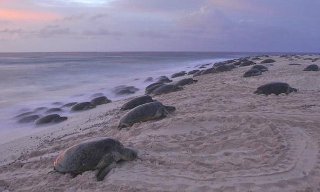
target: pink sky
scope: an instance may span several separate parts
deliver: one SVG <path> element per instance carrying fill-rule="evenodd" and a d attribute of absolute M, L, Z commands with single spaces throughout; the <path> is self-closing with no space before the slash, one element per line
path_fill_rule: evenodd
<path fill-rule="evenodd" d="M 318 9 L 320 5 L 320 0 L 295 0 L 289 1 L 265 0 L 160 0 L 52 0 L 0 0 L 0 52 L 41 51 L 248 51 L 301 52 L 320 52 L 320 13 Z"/>

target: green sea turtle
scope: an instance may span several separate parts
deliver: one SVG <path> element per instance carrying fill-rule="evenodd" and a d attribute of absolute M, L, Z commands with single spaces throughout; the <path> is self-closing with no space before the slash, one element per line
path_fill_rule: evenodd
<path fill-rule="evenodd" d="M 162 83 L 158 83 L 160 84 L 156 84 L 150 87 L 146 88 L 145 93 L 145 94 L 149 94 L 153 93 L 154 89 L 155 90 L 161 86 L 165 85 Z"/>
<path fill-rule="evenodd" d="M 257 88 L 257 90 L 253 93 L 258 94 L 266 94 L 264 95 L 274 94 L 278 95 L 282 93 L 288 94 L 292 92 L 297 92 L 297 89 L 290 87 L 289 84 L 280 82 L 273 82 L 261 86 Z"/>
<path fill-rule="evenodd" d="M 33 122 L 41 117 L 38 115 L 26 115 L 28 116 L 24 116 L 18 120 L 18 123 L 28 123 Z"/>
<path fill-rule="evenodd" d="M 203 71 L 201 74 L 202 75 L 214 73 L 216 72 L 216 69 L 212 67 L 213 68 L 209 68 Z"/>
<path fill-rule="evenodd" d="M 186 72 L 184 71 L 180 71 L 182 72 L 175 73 L 171 75 L 171 78 L 174 78 L 186 75 Z"/>
<path fill-rule="evenodd" d="M 132 148 L 126 148 L 117 140 L 112 138 L 104 137 L 98 137 L 82 142 L 71 147 L 62 152 L 56 159 L 54 162 L 54 170 L 61 173 L 70 173 L 76 175 L 89 170 L 96 170 L 96 177 L 98 181 L 102 181 L 109 172 L 115 167 L 117 162 L 121 160 L 134 160 L 137 156 L 138 151 Z"/>
<path fill-rule="evenodd" d="M 56 112 L 60 112 L 63 110 L 59 108 L 51 108 L 46 111 L 44 112 L 47 114 Z"/>
<path fill-rule="evenodd" d="M 156 95 L 166 94 L 172 92 L 180 90 L 182 90 L 182 88 L 177 86 L 178 85 L 170 84 L 166 84 L 168 85 L 163 85 L 154 90 L 152 93 Z"/>
<path fill-rule="evenodd" d="M 89 102 L 80 102 L 82 103 L 78 103 L 72 106 L 70 110 L 73 111 L 79 111 L 91 109 L 95 107 L 96 106 L 94 106 Z"/>
<path fill-rule="evenodd" d="M 227 65 L 221 65 L 217 67 L 216 66 L 216 70 L 215 68 L 216 72 L 223 72 L 230 71 L 233 69 L 231 68 Z"/>
<path fill-rule="evenodd" d="M 161 76 L 157 78 L 157 82 L 158 82 L 162 83 L 160 82 L 165 83 L 169 83 L 173 81 L 169 79 L 169 78 L 165 76 Z"/>
<path fill-rule="evenodd" d="M 250 69 L 257 69 L 262 72 L 268 71 L 268 68 L 266 66 L 262 65 L 255 65 Z"/>
<path fill-rule="evenodd" d="M 151 96 L 147 95 L 142 95 L 144 96 L 137 97 L 131 100 L 124 104 L 121 108 L 121 110 L 126 110 L 131 109 L 143 104 L 147 103 L 152 102 L 154 101 Z"/>
<path fill-rule="evenodd" d="M 62 108 L 67 107 L 71 107 L 77 104 L 77 102 L 72 102 L 65 104 L 60 107 Z"/>
<path fill-rule="evenodd" d="M 243 76 L 244 77 L 257 76 L 262 74 L 260 70 L 255 68 L 253 69 L 251 69 L 246 72 L 245 73 Z"/>
<path fill-rule="evenodd" d="M 105 96 L 99 96 L 101 97 L 97 97 L 93 99 L 90 101 L 91 105 L 95 106 L 109 103 L 112 101 L 110 100 Z"/>
<path fill-rule="evenodd" d="M 67 117 L 61 117 L 60 115 L 56 114 L 52 114 L 45 116 L 38 119 L 33 122 L 37 125 L 39 125 L 53 123 L 58 123 L 64 121 L 68 119 Z"/>
<path fill-rule="evenodd" d="M 121 129 L 125 127 L 129 127 L 138 122 L 151 120 L 167 116 L 169 116 L 169 113 L 174 111 L 176 107 L 170 106 L 166 106 L 159 102 L 150 102 L 152 103 L 148 103 L 141 105 L 140 105 L 132 109 L 128 112 L 120 119 L 118 128 Z"/>
<path fill-rule="evenodd" d="M 193 74 L 193 77 L 196 77 L 202 75 L 202 73 L 205 71 L 203 70 L 198 70 L 197 72 Z"/>
<path fill-rule="evenodd" d="M 133 86 L 120 85 L 122 86 L 118 86 L 113 89 L 113 93 L 117 95 L 122 95 L 133 94 L 139 90 L 139 89 Z"/>
<path fill-rule="evenodd" d="M 265 63 L 272 63 L 277 62 L 275 60 L 271 59 L 266 59 L 261 62 L 262 64 Z"/>
<path fill-rule="evenodd" d="M 182 79 L 175 83 L 176 86 L 182 86 L 194 83 L 195 83 L 199 80 L 195 80 L 191 78 L 185 78 L 187 79 Z"/>
<path fill-rule="evenodd" d="M 188 75 L 192 75 L 198 72 L 200 70 L 196 69 L 198 70 L 192 70 L 188 72 Z"/>
<path fill-rule="evenodd" d="M 315 64 L 312 64 L 308 66 L 302 71 L 319 71 L 320 70 L 319 66 Z"/>

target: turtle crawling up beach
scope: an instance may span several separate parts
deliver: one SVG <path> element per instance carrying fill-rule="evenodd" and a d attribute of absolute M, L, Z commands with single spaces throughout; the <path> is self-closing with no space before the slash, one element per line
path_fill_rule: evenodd
<path fill-rule="evenodd" d="M 170 112 L 174 112 L 176 108 L 172 106 L 166 106 L 159 102 L 151 102 L 141 105 L 140 105 L 132 109 L 128 112 L 121 118 L 119 122 L 118 129 L 122 129 L 123 128 L 132 126 L 135 123 L 143 121 L 146 121 L 163 117 L 169 116 Z"/>
<path fill-rule="evenodd" d="M 64 151 L 58 156 L 54 162 L 54 170 L 61 173 L 70 173 L 76 175 L 89 170 L 97 170 L 96 177 L 98 181 L 102 181 L 107 174 L 115 167 L 117 162 L 121 160 L 134 160 L 137 156 L 137 150 L 130 148 L 126 148 L 117 140 L 112 138 L 104 137 L 100 137 L 88 140 L 75 145 L 69 148 Z"/>
<path fill-rule="evenodd" d="M 124 104 L 121 108 L 121 110 L 126 110 L 131 109 L 140 105 L 147 103 L 152 102 L 154 101 L 151 96 L 147 95 L 142 95 L 144 96 L 137 97 L 131 100 Z"/>
<path fill-rule="evenodd" d="M 312 64 L 308 66 L 302 71 L 319 71 L 320 70 L 319 66 L 315 64 Z"/>
<path fill-rule="evenodd" d="M 278 95 L 282 93 L 288 94 L 292 92 L 297 92 L 297 89 L 290 87 L 289 84 L 281 82 L 273 82 L 261 86 L 257 88 L 257 90 L 253 93 L 258 94 L 263 94 L 267 95 L 274 94 Z"/>

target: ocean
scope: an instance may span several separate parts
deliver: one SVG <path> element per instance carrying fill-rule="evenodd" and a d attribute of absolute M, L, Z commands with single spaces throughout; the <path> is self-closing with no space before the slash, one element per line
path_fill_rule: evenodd
<path fill-rule="evenodd" d="M 45 107 L 47 108 L 58 107 L 52 103 L 82 102 L 91 100 L 94 94 L 99 93 L 103 94 L 113 101 L 143 94 L 146 86 L 153 82 L 144 82 L 149 77 L 156 78 L 163 75 L 170 77 L 171 74 L 181 71 L 189 71 L 195 69 L 200 65 L 209 63 L 213 63 L 230 59 L 253 55 L 253 53 L 231 53 L 199 52 L 106 52 L 78 53 L 0 53 L 0 136 L 9 140 L 13 132 L 22 131 L 26 132 L 37 129 L 32 123 L 19 124 L 14 117 L 24 112 L 31 111 L 39 107 Z M 134 86 L 140 90 L 132 95 L 117 96 L 112 91 L 115 86 L 123 85 Z"/>

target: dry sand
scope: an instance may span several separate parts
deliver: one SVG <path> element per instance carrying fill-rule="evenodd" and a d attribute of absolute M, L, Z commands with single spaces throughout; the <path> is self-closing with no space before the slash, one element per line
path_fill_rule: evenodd
<path fill-rule="evenodd" d="M 302 71 L 308 64 L 319 64 L 320 60 L 313 62 L 304 58 L 320 58 L 320 55 L 304 55 L 299 58 L 294 56 L 286 58 L 277 56 L 270 56 L 278 62 L 267 65 L 269 70 L 260 76 L 244 78 L 243 74 L 251 66 L 235 68 L 233 71 L 196 77 L 198 83 L 185 86 L 184 90 L 154 97 L 166 105 L 173 105 L 178 109 L 171 117 L 137 124 L 130 128 L 119 131 L 116 127 L 119 120 L 124 113 L 118 110 L 125 100 L 101 106 L 95 109 L 82 113 L 65 122 L 51 127 L 45 131 L 0 145 L 0 191 L 140 191 L 267 191 L 306 191 L 320 191 L 320 156 L 319 152 L 320 136 L 320 72 L 306 72 Z M 96 182 L 93 171 L 88 171 L 74 178 L 67 174 L 63 175 L 52 171 L 54 161 L 58 154 L 68 147 L 90 138 L 104 136 L 117 138 L 126 146 L 131 145 L 140 150 L 138 157 L 135 161 L 121 163 L 101 182 Z M 296 93 L 265 96 L 252 94 L 257 87 L 273 81 L 286 82 L 300 90 Z M 288 65 L 292 63 L 302 65 Z"/>

